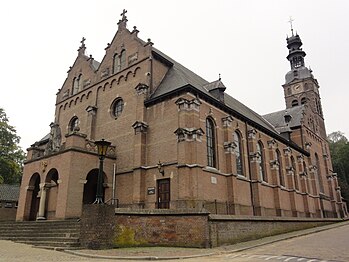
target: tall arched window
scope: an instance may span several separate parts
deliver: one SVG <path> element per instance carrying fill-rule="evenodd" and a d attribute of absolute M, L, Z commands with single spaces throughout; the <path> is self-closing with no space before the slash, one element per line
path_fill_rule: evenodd
<path fill-rule="evenodd" d="M 234 141 L 236 145 L 235 149 L 236 165 L 236 171 L 238 175 L 244 175 L 242 156 L 242 146 L 241 137 L 239 133 L 238 132 L 234 132 Z"/>
<path fill-rule="evenodd" d="M 120 60 L 118 54 L 115 54 L 113 58 L 113 73 L 119 72 L 120 70 Z"/>
<path fill-rule="evenodd" d="M 316 164 L 317 168 L 317 173 L 319 185 L 319 189 L 320 193 L 324 193 L 324 188 L 321 174 L 320 161 L 317 153 L 315 153 Z"/>
<path fill-rule="evenodd" d="M 266 181 L 265 171 L 264 164 L 265 166 L 263 150 L 263 145 L 261 141 L 260 141 L 256 144 L 257 150 L 257 152 L 259 156 L 258 161 L 258 169 L 259 177 L 262 181 Z"/>
<path fill-rule="evenodd" d="M 279 150 L 276 150 L 276 160 L 278 164 L 278 173 L 280 184 L 281 186 L 285 186 L 285 182 L 283 174 L 283 168 L 282 164 L 281 155 Z"/>
<path fill-rule="evenodd" d="M 121 70 L 125 68 L 126 66 L 126 52 L 127 51 L 123 50 L 120 55 L 120 68 Z"/>
<path fill-rule="evenodd" d="M 208 166 L 212 167 L 216 167 L 216 148 L 215 150 L 216 145 L 215 136 L 215 126 L 213 120 L 209 118 L 207 118 L 206 121 L 206 129 L 207 149 L 207 162 Z"/>
<path fill-rule="evenodd" d="M 293 171 L 294 186 L 296 190 L 299 190 L 298 175 L 296 168 L 296 164 L 295 160 L 293 156 L 291 156 L 291 163 Z"/>

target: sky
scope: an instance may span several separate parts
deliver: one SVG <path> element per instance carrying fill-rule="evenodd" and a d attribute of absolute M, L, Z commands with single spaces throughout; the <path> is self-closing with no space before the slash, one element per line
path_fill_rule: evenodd
<path fill-rule="evenodd" d="M 286 37 L 291 34 L 289 21 L 291 16 L 293 20 L 293 28 L 302 38 L 306 66 L 310 66 L 320 85 L 321 100 L 328 134 L 334 131 L 343 131 L 349 137 L 349 119 L 348 115 L 349 89 L 347 78 L 349 74 L 349 54 L 348 50 L 349 34 L 349 1 L 345 0 L 262 0 L 217 0 L 213 1 L 185 0 L 168 1 L 160 0 L 62 0 L 58 1 L 36 0 L 0 1 L 0 49 L 1 53 L 0 72 L 0 107 L 4 109 L 11 125 L 15 127 L 21 139 L 20 145 L 24 150 L 50 132 L 49 124 L 54 120 L 56 92 L 62 87 L 69 68 L 75 60 L 82 36 L 86 38 L 87 55 L 91 54 L 97 61 L 101 61 L 105 53 L 104 49 L 111 41 L 117 30 L 117 24 L 123 9 L 127 9 L 128 27 L 131 31 L 135 25 L 140 32 L 138 36 L 145 41 L 150 37 L 155 47 L 210 82 L 217 80 L 220 75 L 228 93 L 261 115 L 284 109 L 285 105 L 282 86 L 285 75 L 290 69 L 289 63 L 286 59 L 288 52 L 286 45 Z"/>

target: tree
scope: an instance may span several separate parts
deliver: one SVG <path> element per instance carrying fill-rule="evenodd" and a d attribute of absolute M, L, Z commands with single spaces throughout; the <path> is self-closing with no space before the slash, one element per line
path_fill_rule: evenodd
<path fill-rule="evenodd" d="M 347 139 L 342 132 L 338 131 L 332 133 L 328 135 L 329 144 L 334 172 L 336 172 L 338 176 L 338 181 L 341 188 L 342 196 L 346 201 L 349 208 L 349 143 Z"/>
<path fill-rule="evenodd" d="M 0 107 L 0 183 L 15 184 L 20 183 L 21 179 L 23 166 L 23 162 L 25 158 L 25 154 L 23 150 L 19 146 L 20 137 L 16 133 L 16 131 L 14 127 L 10 125 L 8 119 L 4 110 Z"/>

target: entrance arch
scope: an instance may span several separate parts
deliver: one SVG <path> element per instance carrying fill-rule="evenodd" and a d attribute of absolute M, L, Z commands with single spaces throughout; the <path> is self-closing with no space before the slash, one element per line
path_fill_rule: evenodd
<path fill-rule="evenodd" d="M 31 194 L 31 196 L 29 195 L 29 201 L 31 202 L 27 203 L 30 205 L 29 212 L 29 220 L 36 220 L 38 211 L 39 209 L 40 196 L 38 196 L 40 189 L 40 176 L 38 173 L 34 173 L 30 179 L 29 183 L 28 192 L 26 193 Z"/>
<path fill-rule="evenodd" d="M 57 198 L 59 187 L 58 181 L 59 177 L 58 171 L 57 170 L 53 168 L 47 174 L 45 181 L 45 185 L 47 189 L 45 207 L 46 213 L 45 217 L 48 219 L 52 219 L 56 217 Z"/>
<path fill-rule="evenodd" d="M 99 169 L 93 169 L 87 174 L 86 179 L 86 183 L 84 184 L 83 199 L 83 204 L 92 204 L 96 199 L 97 186 L 98 176 Z M 107 178 L 104 172 L 103 174 L 103 183 L 107 183 Z M 105 200 L 105 188 L 103 185 L 102 195 L 103 193 L 103 203 Z"/>

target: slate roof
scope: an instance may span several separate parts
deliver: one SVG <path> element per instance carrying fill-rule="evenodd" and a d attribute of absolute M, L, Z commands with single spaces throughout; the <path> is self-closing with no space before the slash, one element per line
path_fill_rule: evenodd
<path fill-rule="evenodd" d="M 223 83 L 215 81 L 216 82 L 211 83 L 196 74 L 160 51 L 154 48 L 152 52 L 168 61 L 172 66 L 169 70 L 160 84 L 153 94 L 151 96 L 149 100 L 153 101 L 167 94 L 175 91 L 181 88 L 189 85 L 193 87 L 199 91 L 212 99 L 216 100 L 217 102 L 222 103 L 217 99 L 209 92 L 208 87 L 211 89 L 218 84 L 225 87 Z M 278 131 L 267 121 L 261 116 L 234 98 L 224 92 L 224 103 L 228 108 L 233 110 L 239 115 L 246 118 L 259 125 L 265 128 L 276 135 L 279 135 Z"/>
<path fill-rule="evenodd" d="M 264 118 L 271 124 L 280 132 L 282 132 L 285 128 L 287 126 L 292 129 L 297 127 L 300 126 L 303 118 L 303 114 L 305 111 L 305 107 L 304 105 L 300 105 L 291 108 L 275 112 L 269 114 L 263 115 L 263 119 Z M 288 124 L 285 121 L 285 115 L 288 115 L 287 114 L 291 116 L 291 118 Z"/>
<path fill-rule="evenodd" d="M 19 192 L 20 186 L 18 185 L 0 184 L 0 201 L 18 201 L 19 196 Z"/>

